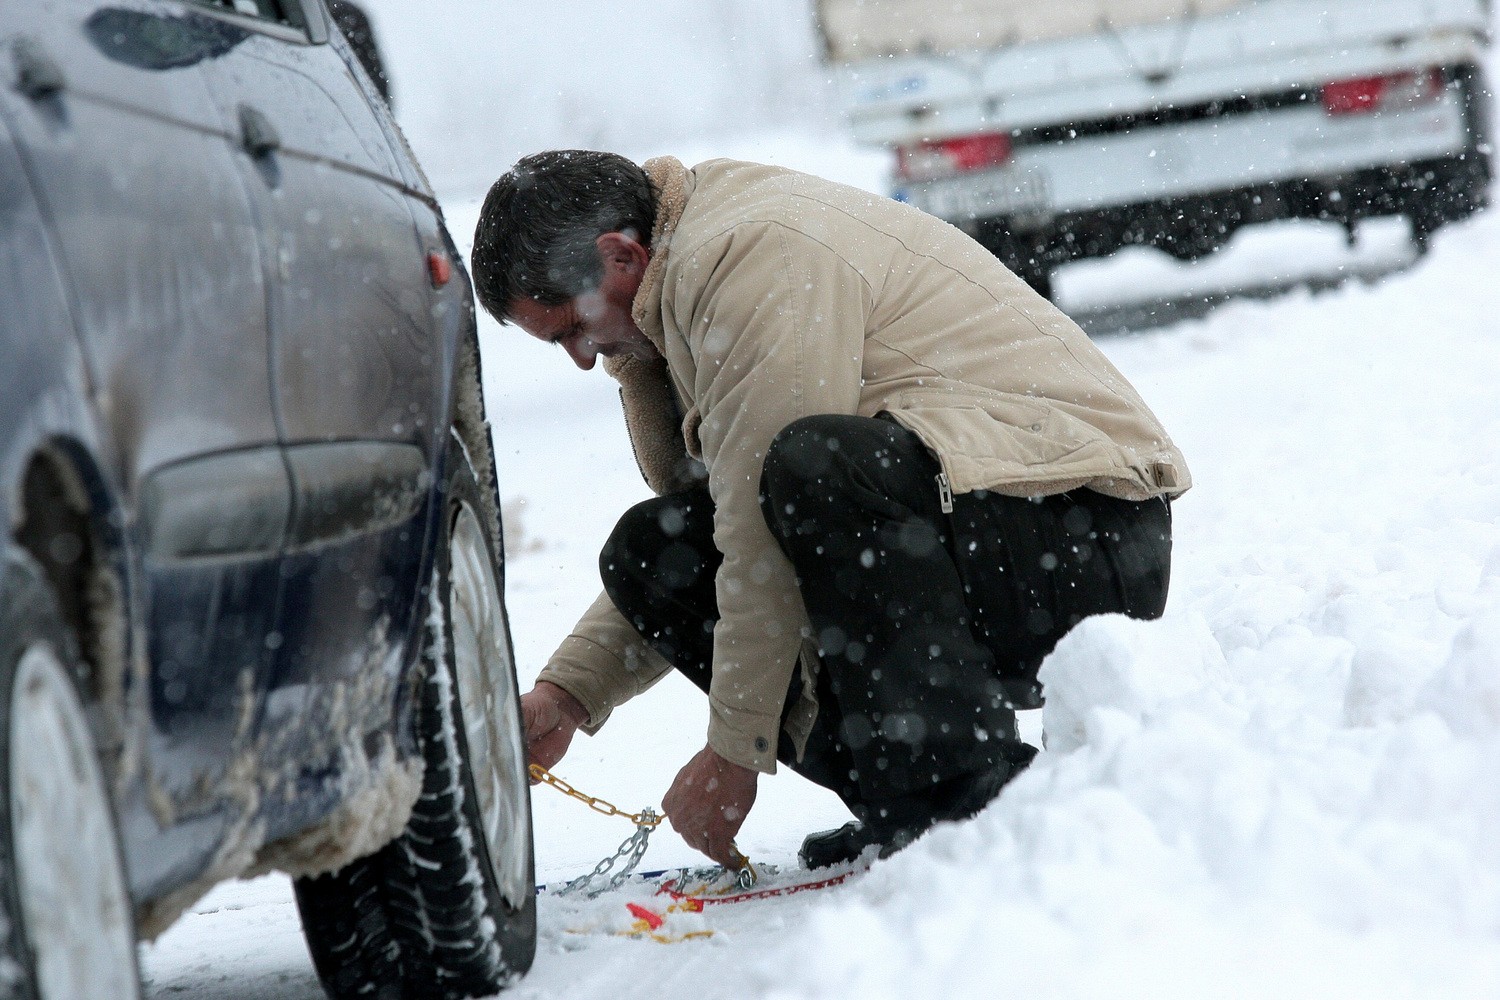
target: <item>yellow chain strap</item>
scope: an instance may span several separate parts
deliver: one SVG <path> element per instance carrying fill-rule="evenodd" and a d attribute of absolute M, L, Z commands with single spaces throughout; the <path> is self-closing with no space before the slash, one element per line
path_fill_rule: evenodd
<path fill-rule="evenodd" d="M 552 773 L 540 765 L 532 763 L 528 769 L 532 777 L 561 791 L 567 795 L 584 803 L 591 809 L 607 816 L 622 816 L 630 820 L 639 827 L 653 829 L 662 822 L 663 817 L 648 809 L 640 813 L 629 813 L 600 798 L 588 795 Z"/>

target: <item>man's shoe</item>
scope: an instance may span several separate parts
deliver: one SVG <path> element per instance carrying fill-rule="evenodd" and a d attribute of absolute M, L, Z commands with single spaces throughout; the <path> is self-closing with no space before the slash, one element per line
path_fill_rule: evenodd
<path fill-rule="evenodd" d="M 804 868 L 813 869 L 826 867 L 855 860 L 868 848 L 881 842 L 869 827 L 858 821 L 852 821 L 839 828 L 811 834 L 805 838 L 799 851 L 799 858 Z"/>

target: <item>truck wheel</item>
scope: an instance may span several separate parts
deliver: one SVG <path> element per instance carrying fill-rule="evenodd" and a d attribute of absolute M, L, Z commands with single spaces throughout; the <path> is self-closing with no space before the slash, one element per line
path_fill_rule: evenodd
<path fill-rule="evenodd" d="M 135 927 L 113 809 L 76 683 L 83 668 L 75 639 L 62 622 L 54 596 L 32 564 L 17 560 L 8 564 L 0 591 L 0 823 L 0 980 L 13 995 L 32 1000 L 58 1000 L 80 997 L 140 998 Z"/>
<path fill-rule="evenodd" d="M 296 890 L 309 947 L 326 990 L 336 998 L 463 998 L 492 995 L 529 968 L 535 952 L 536 923 L 531 813 L 519 700 L 502 597 L 499 551 L 468 456 L 456 436 L 451 440 L 442 537 L 435 560 L 424 660 L 426 667 L 417 720 L 425 766 L 423 789 L 404 834 L 381 851 L 326 877 L 298 880 Z"/>
<path fill-rule="evenodd" d="M 1017 272 L 1024 282 L 1042 297 L 1050 301 L 1053 297 L 1052 269 L 1044 263 L 1037 262 Z"/>
<path fill-rule="evenodd" d="M 1425 254 L 1429 248 L 1432 234 L 1448 223 L 1461 220 L 1481 210 L 1487 205 L 1490 180 L 1489 160 L 1478 152 L 1445 161 L 1427 172 L 1420 187 L 1413 185 L 1407 196 L 1405 210 L 1410 220 L 1413 243 L 1419 254 Z"/>

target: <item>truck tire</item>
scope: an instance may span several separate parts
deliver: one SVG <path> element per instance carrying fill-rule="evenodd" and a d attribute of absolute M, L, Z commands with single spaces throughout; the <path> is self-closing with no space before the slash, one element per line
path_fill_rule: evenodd
<path fill-rule="evenodd" d="M 1445 225 L 1464 219 L 1487 206 L 1489 185 L 1491 180 L 1489 162 L 1483 154 L 1476 152 L 1465 157 L 1448 160 L 1434 166 L 1422 177 L 1420 186 L 1413 185 L 1407 195 L 1405 210 L 1410 220 L 1413 242 L 1419 253 L 1425 253 L 1429 247 L 1432 234 Z"/>
<path fill-rule="evenodd" d="M 425 767 L 423 789 L 404 834 L 379 852 L 327 876 L 296 880 L 295 890 L 309 948 L 326 991 L 336 999 L 464 998 L 493 995 L 530 967 L 535 951 L 536 923 L 531 813 L 519 699 L 501 590 L 501 553 L 468 455 L 456 435 L 450 439 L 441 533 L 434 564 L 417 725 Z"/>
<path fill-rule="evenodd" d="M 76 639 L 62 620 L 55 597 L 34 564 L 20 557 L 7 561 L 0 584 L 0 982 L 6 995 L 31 1000 L 68 1000 L 78 997 L 140 998 L 135 925 L 113 808 L 76 682 L 84 673 Z"/>
<path fill-rule="evenodd" d="M 1034 234 L 1019 234 L 1013 231 L 1004 217 L 981 220 L 973 232 L 974 238 L 991 253 L 1008 269 L 1042 297 L 1051 300 L 1053 295 L 1052 272 L 1055 263 L 1049 255 L 1047 242 Z"/>
<path fill-rule="evenodd" d="M 1054 293 L 1051 268 L 1044 264 L 1039 264 L 1018 272 L 1023 281 L 1034 291 L 1044 299 L 1052 300 Z"/>

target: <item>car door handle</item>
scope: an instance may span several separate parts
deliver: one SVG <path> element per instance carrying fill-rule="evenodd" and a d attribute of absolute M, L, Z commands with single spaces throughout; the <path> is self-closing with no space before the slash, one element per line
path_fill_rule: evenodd
<path fill-rule="evenodd" d="M 253 159 L 260 159 L 280 149 L 281 145 L 279 134 L 268 117 L 257 109 L 248 105 L 241 105 L 239 109 L 242 147 Z"/>
<path fill-rule="evenodd" d="M 13 47 L 13 54 L 17 70 L 16 89 L 32 101 L 38 101 L 61 92 L 65 87 L 66 80 L 58 63 L 33 39 L 23 37 L 16 40 Z"/>

